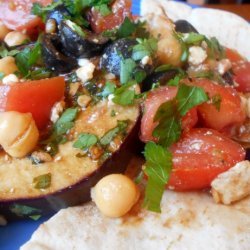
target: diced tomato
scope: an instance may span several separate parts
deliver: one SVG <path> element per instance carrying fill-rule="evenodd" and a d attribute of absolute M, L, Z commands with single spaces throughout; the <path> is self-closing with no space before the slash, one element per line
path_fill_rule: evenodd
<path fill-rule="evenodd" d="M 106 16 L 102 16 L 100 12 L 93 8 L 91 10 L 89 16 L 90 23 L 92 28 L 94 32 L 99 33 L 103 32 L 103 31 L 112 29 L 118 26 L 124 22 L 125 17 L 131 17 L 131 8 L 132 4 L 131 0 L 116 0 L 112 5 L 111 9 L 112 13 Z"/>
<path fill-rule="evenodd" d="M 231 140 L 218 132 L 214 130 L 203 128 L 195 128 L 197 129 L 192 129 L 187 133 L 184 134 L 180 141 L 173 145 L 170 149 L 173 154 L 173 169 L 168 183 L 168 187 L 178 191 L 182 191 L 202 189 L 210 187 L 212 180 L 219 174 L 227 170 L 232 167 L 237 163 L 245 159 L 245 151 L 241 145 Z"/>
<path fill-rule="evenodd" d="M 154 117 L 157 111 L 161 104 L 172 99 L 176 96 L 177 92 L 177 88 L 175 87 L 162 87 L 150 92 L 148 95 L 146 100 L 144 104 L 144 112 L 141 123 L 141 137 L 140 135 L 141 140 L 145 142 L 155 140 L 152 135 L 153 131 L 157 125 L 157 124 L 158 123 L 154 122 Z M 182 128 L 186 131 L 195 126 L 198 120 L 196 108 L 193 108 L 183 117 L 182 122 Z"/>
<path fill-rule="evenodd" d="M 57 77 L 48 79 L 18 83 L 11 85 L 0 85 L 0 111 L 16 111 L 26 113 L 32 113 L 34 119 L 39 129 L 45 128 L 49 121 L 52 107 L 57 102 L 62 100 L 64 96 L 65 82 L 63 77 Z"/>
<path fill-rule="evenodd" d="M 52 0 L 1 0 L 0 7 L 0 19 L 9 29 L 22 31 L 26 30 L 29 33 L 33 33 L 31 32 L 35 29 L 39 27 L 44 27 L 40 18 L 35 16 L 30 13 L 31 11 L 32 5 L 35 1 L 45 6 L 52 2 Z"/>
<path fill-rule="evenodd" d="M 244 60 L 244 59 L 237 51 L 232 49 L 226 48 L 225 53 L 226 51 L 226 58 L 228 58 L 232 63 L 236 63 L 240 61 Z"/>
<path fill-rule="evenodd" d="M 236 88 L 237 90 L 242 92 L 245 93 L 250 92 L 250 62 L 244 61 L 240 61 L 235 65 L 233 66 L 234 80 L 238 85 Z"/>
<path fill-rule="evenodd" d="M 232 125 L 236 124 L 240 124 L 244 122 L 246 117 L 245 111 L 242 106 L 240 97 L 236 90 L 229 86 L 225 87 L 217 84 L 210 80 L 206 79 L 196 79 L 190 84 L 197 86 L 202 87 L 208 94 L 211 100 L 216 97 L 219 105 L 219 111 L 216 107 L 215 104 L 210 101 L 210 103 L 204 103 L 198 106 L 198 112 L 201 116 L 204 124 L 206 127 L 211 128 L 218 130 L 221 130 L 226 127 Z"/>

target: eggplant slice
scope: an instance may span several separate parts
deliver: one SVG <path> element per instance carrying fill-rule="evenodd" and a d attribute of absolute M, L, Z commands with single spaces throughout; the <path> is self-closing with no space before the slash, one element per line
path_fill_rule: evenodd
<path fill-rule="evenodd" d="M 43 36 L 42 45 L 42 53 L 44 62 L 47 68 L 48 68 L 58 73 L 66 73 L 77 67 L 77 61 L 75 58 L 71 58 L 67 56 L 63 53 L 63 49 L 60 40 L 59 36 L 55 34 L 46 34 Z"/>
<path fill-rule="evenodd" d="M 64 48 L 68 54 L 75 57 L 88 58 L 93 57 L 100 54 L 102 51 L 104 47 L 109 40 L 109 39 L 105 37 L 100 34 L 96 34 L 86 29 L 81 28 L 77 26 L 72 22 L 68 20 L 61 22 L 59 28 L 61 41 Z"/>
<path fill-rule="evenodd" d="M 33 165 L 30 159 L 26 158 L 22 159 L 13 159 L 6 161 L 3 152 L 0 158 L 0 174 L 1 178 L 0 187 L 0 213 L 8 220 L 13 220 L 31 217 L 37 215 L 44 215 L 51 214 L 63 208 L 76 205 L 90 200 L 90 189 L 104 176 L 111 173 L 119 173 L 124 172 L 132 156 L 140 150 L 138 147 L 140 144 L 138 136 L 139 132 L 139 115 L 140 117 L 139 105 L 135 105 L 127 107 L 122 107 L 118 105 L 111 105 L 106 101 L 102 101 L 97 104 L 80 113 L 70 134 L 88 133 L 92 133 L 100 137 L 116 126 L 118 120 L 129 120 L 130 122 L 126 132 L 127 136 L 123 140 L 122 144 L 114 151 L 110 157 L 103 162 L 91 160 L 91 157 L 78 157 L 82 150 L 71 147 L 75 140 L 59 145 L 59 151 L 57 156 L 62 157 L 57 161 L 46 162 L 38 165 Z M 42 175 L 51 173 L 51 184 L 49 188 L 41 190 L 34 188 L 33 179 L 38 176 Z M 113 109 L 118 114 L 114 117 L 110 116 Z"/>

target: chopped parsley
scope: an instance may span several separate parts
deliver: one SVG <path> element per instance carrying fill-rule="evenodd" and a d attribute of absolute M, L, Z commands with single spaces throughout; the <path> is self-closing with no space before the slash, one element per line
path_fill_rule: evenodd
<path fill-rule="evenodd" d="M 128 125 L 128 121 L 118 121 L 116 127 L 110 130 L 100 139 L 100 143 L 102 146 L 106 146 L 110 144 L 110 143 L 117 135 L 125 132 Z"/>
<path fill-rule="evenodd" d="M 9 56 L 13 56 L 17 55 L 20 51 L 18 50 L 8 50 L 3 43 L 1 46 L 0 44 L 0 57 L 3 58 Z"/>
<path fill-rule="evenodd" d="M 163 193 L 165 189 L 165 186 L 168 181 L 171 172 L 172 166 L 172 154 L 168 150 L 163 147 L 152 142 L 148 142 L 145 147 L 144 155 L 146 159 L 146 167 L 144 171 L 148 177 L 148 180 L 145 193 L 144 205 L 148 210 L 156 212 L 161 212 L 160 205 Z"/>
<path fill-rule="evenodd" d="M 99 5 L 94 7 L 99 13 L 100 11 L 100 14 L 104 17 L 112 13 L 111 9 L 109 8 L 107 4 L 101 4 Z"/>
<path fill-rule="evenodd" d="M 183 40 L 186 44 L 191 45 L 200 45 L 202 41 L 204 41 L 206 37 L 204 35 L 192 32 L 190 33 L 186 34 L 188 35 L 183 36 Z"/>
<path fill-rule="evenodd" d="M 136 27 L 137 25 L 127 17 L 123 20 L 125 21 L 122 23 L 117 31 L 117 35 L 119 38 L 123 38 L 131 36 L 136 30 Z"/>
<path fill-rule="evenodd" d="M 51 173 L 47 173 L 49 174 L 45 174 L 35 177 L 33 180 L 34 188 L 39 189 L 46 189 L 50 187 L 51 185 Z"/>
<path fill-rule="evenodd" d="M 78 148 L 82 150 L 88 150 L 90 147 L 95 145 L 98 141 L 98 139 L 96 135 L 87 133 L 81 133 L 78 137 L 78 139 L 74 142 L 73 147 Z"/>
<path fill-rule="evenodd" d="M 134 101 L 136 97 L 136 94 L 134 89 L 131 89 L 135 83 L 133 82 L 129 82 L 131 83 L 125 84 L 119 88 L 116 89 L 114 93 L 114 98 L 111 100 L 115 103 L 124 106 L 130 105 L 134 104 Z"/>
<path fill-rule="evenodd" d="M 120 69 L 121 69 L 120 74 L 120 82 L 123 84 L 127 83 L 128 81 L 132 79 L 132 77 L 134 70 L 136 66 L 136 64 L 134 60 L 130 58 L 126 59 L 121 60 Z"/>
<path fill-rule="evenodd" d="M 106 82 L 105 86 L 104 87 L 102 92 L 100 93 L 102 97 L 106 98 L 107 97 L 111 94 L 113 94 L 116 88 L 116 85 L 114 83 L 110 82 Z"/>
<path fill-rule="evenodd" d="M 27 216 L 31 217 L 32 218 L 31 216 L 37 215 L 36 216 L 41 213 L 41 210 L 37 208 L 32 207 L 24 205 L 17 204 L 13 204 L 12 206 L 11 204 L 10 210 L 11 212 L 20 217 Z"/>
<path fill-rule="evenodd" d="M 152 57 L 154 56 L 156 51 L 157 51 L 157 41 L 155 38 L 151 38 L 149 39 L 137 39 L 138 43 L 138 44 L 134 46 L 132 52 L 133 52 L 132 56 L 133 60 L 137 61 L 142 59 L 146 56 L 150 56 Z"/>

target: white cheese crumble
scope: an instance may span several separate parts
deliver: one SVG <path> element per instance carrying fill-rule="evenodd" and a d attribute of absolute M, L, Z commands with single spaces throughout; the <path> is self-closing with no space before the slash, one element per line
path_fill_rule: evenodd
<path fill-rule="evenodd" d="M 242 199 L 249 195 L 250 195 L 250 162 L 248 161 L 243 161 L 238 163 L 234 166 L 234 167 L 223 173 L 219 175 L 215 178 L 211 184 L 212 188 L 211 190 L 212 194 L 213 197 L 216 203 L 222 203 L 226 205 L 228 205 L 234 202 Z"/>
<path fill-rule="evenodd" d="M 217 70 L 220 75 L 222 75 L 232 67 L 232 64 L 229 59 L 224 59 L 220 60 L 217 64 L 216 70 Z"/>
<path fill-rule="evenodd" d="M 2 79 L 2 83 L 5 85 L 10 85 L 10 84 L 19 82 L 19 78 L 14 74 L 10 74 L 6 76 Z"/>
<path fill-rule="evenodd" d="M 189 48 L 189 55 L 188 60 L 189 64 L 194 65 L 198 65 L 202 63 L 206 60 L 207 56 L 207 55 L 206 51 L 202 48 L 198 46 L 193 46 Z"/>
<path fill-rule="evenodd" d="M 77 77 L 84 83 L 87 81 L 92 79 L 93 78 L 93 74 L 95 69 L 95 65 L 90 61 L 86 59 L 80 59 L 79 58 L 78 63 L 80 67 L 80 68 L 77 69 L 76 72 Z"/>
<path fill-rule="evenodd" d="M 62 113 L 65 106 L 65 102 L 64 101 L 60 101 L 60 102 L 55 103 L 53 107 L 52 107 L 50 120 L 54 123 L 59 119 L 61 113 Z"/>
<path fill-rule="evenodd" d="M 152 61 L 151 57 L 147 56 L 144 56 L 141 60 L 141 64 L 144 65 L 144 66 L 148 64 L 149 65 L 153 64 L 152 63 Z"/>

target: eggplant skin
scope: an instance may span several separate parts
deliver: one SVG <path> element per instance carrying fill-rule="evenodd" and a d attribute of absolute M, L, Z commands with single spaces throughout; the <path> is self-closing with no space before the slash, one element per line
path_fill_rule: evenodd
<path fill-rule="evenodd" d="M 59 27 L 59 29 L 61 42 L 67 54 L 73 56 L 73 57 L 90 58 L 98 55 L 101 53 L 109 39 L 102 36 L 103 35 L 92 33 L 91 31 L 84 29 L 82 29 L 84 36 L 79 35 L 79 34 L 68 25 L 67 21 L 62 21 Z"/>
<path fill-rule="evenodd" d="M 74 206 L 91 200 L 90 195 L 90 189 L 103 177 L 109 174 L 114 173 L 124 173 L 128 164 L 130 160 L 133 156 L 138 154 L 142 151 L 143 145 L 139 140 L 140 120 L 139 116 L 133 127 L 128 134 L 120 148 L 109 158 L 94 172 L 89 175 L 84 177 L 82 180 L 75 184 L 51 194 L 32 199 L 19 199 L 8 201 L 0 201 L 0 214 L 4 216 L 8 221 L 13 221 L 23 219 L 30 219 L 30 216 L 35 215 L 39 215 L 44 216 L 51 215 L 55 213 L 61 209 L 66 208 L 70 206 Z M 41 212 L 34 212 L 30 214 L 19 216 L 11 211 L 15 204 L 22 206 L 27 206 L 35 209 Z"/>
<path fill-rule="evenodd" d="M 104 51 L 100 61 L 100 67 L 108 72 L 118 76 L 120 75 L 120 64 L 122 60 L 123 59 L 127 59 L 132 57 L 132 47 L 137 44 L 137 41 L 134 39 L 123 38 L 116 41 L 107 46 Z"/>
<path fill-rule="evenodd" d="M 175 29 L 177 32 L 186 33 L 192 33 L 190 32 L 198 33 L 198 32 L 188 21 L 184 20 L 178 20 L 174 23 L 175 25 Z"/>
<path fill-rule="evenodd" d="M 43 60 L 47 68 L 48 68 L 58 73 L 66 73 L 71 71 L 72 70 L 77 67 L 77 61 L 75 58 L 71 58 L 67 56 L 62 52 L 60 40 L 57 34 L 46 34 L 43 36 L 42 45 L 42 52 Z"/>

